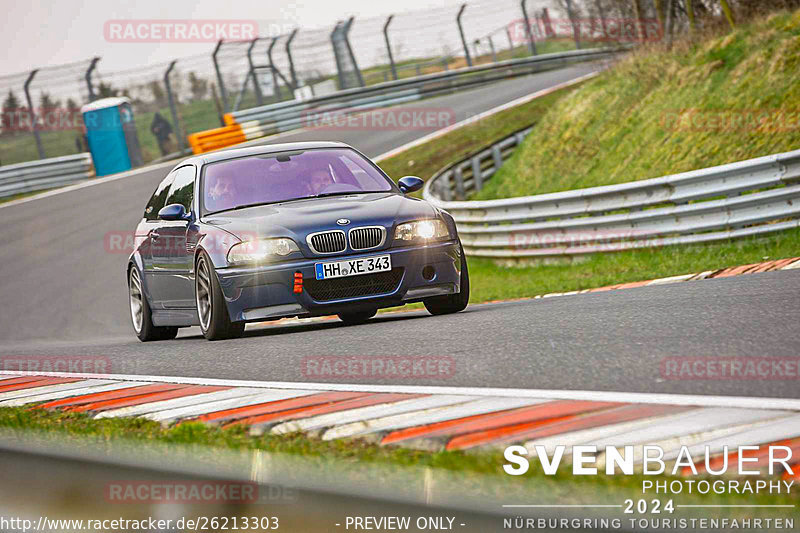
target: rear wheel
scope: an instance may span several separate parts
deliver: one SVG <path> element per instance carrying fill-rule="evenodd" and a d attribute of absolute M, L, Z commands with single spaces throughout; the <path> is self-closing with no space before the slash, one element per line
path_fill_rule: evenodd
<path fill-rule="evenodd" d="M 376 315 L 377 309 L 373 310 L 363 311 L 359 312 L 345 313 L 338 314 L 339 318 L 347 325 L 355 325 L 364 323 Z"/>
<path fill-rule="evenodd" d="M 205 253 L 201 253 L 197 259 L 195 273 L 195 288 L 197 308 L 201 330 L 205 338 L 209 340 L 217 340 L 241 337 L 245 328 L 245 322 L 231 322 L 219 283 L 211 261 Z"/>
<path fill-rule="evenodd" d="M 461 257 L 460 292 L 455 294 L 433 297 L 423 300 L 426 309 L 433 315 L 440 315 L 460 312 L 468 306 L 470 290 L 468 269 L 463 247 L 460 247 Z"/>
<path fill-rule="evenodd" d="M 129 285 L 129 298 L 132 323 L 134 331 L 139 339 L 144 342 L 156 340 L 164 340 L 173 339 L 177 336 L 178 327 L 159 327 L 153 325 L 151 311 L 149 304 L 143 290 L 142 278 L 136 266 L 130 266 L 128 279 Z"/>

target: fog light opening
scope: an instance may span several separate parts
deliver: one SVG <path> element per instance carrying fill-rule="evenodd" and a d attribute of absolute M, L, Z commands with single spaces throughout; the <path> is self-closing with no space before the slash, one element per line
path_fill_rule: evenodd
<path fill-rule="evenodd" d="M 435 278 L 436 272 L 433 266 L 427 265 L 422 270 L 422 274 L 423 278 L 427 281 L 431 281 Z"/>

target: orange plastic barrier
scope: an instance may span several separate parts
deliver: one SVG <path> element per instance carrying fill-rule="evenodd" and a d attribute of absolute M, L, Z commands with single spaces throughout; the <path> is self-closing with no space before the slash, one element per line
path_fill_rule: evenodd
<path fill-rule="evenodd" d="M 187 138 L 194 154 L 198 154 L 234 145 L 246 141 L 240 125 L 236 124 L 232 124 L 227 126 L 195 133 L 188 136 Z"/>

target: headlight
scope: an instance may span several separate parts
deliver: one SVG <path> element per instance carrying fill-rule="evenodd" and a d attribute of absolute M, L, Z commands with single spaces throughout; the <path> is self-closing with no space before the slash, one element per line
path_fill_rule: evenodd
<path fill-rule="evenodd" d="M 228 262 L 232 264 L 239 263 L 263 263 L 277 260 L 299 250 L 298 246 L 292 239 L 284 238 L 273 238 L 240 242 L 231 247 L 227 255 Z"/>
<path fill-rule="evenodd" d="M 413 242 L 424 242 L 448 239 L 450 235 L 446 225 L 442 219 L 426 219 L 402 224 L 398 225 L 395 232 L 395 241 L 408 243 Z"/>

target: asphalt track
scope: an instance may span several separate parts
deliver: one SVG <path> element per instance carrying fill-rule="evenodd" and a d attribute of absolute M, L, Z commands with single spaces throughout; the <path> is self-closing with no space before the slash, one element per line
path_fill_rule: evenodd
<path fill-rule="evenodd" d="M 406 384 L 681 393 L 800 398 L 799 380 L 701 381 L 663 379 L 660 367 L 668 357 L 797 357 L 800 339 L 797 317 L 800 313 L 800 271 L 796 270 L 559 298 L 472 306 L 462 314 L 434 318 L 421 311 L 379 317 L 364 326 L 346 327 L 335 321 L 311 324 L 272 326 L 248 331 L 244 339 L 212 343 L 204 341 L 196 328 L 184 330 L 176 341 L 142 344 L 131 333 L 124 273 L 126 253 L 109 253 L 103 243 L 110 232 L 131 232 L 140 217 L 143 204 L 168 169 L 159 167 L 125 178 L 0 209 L 0 266 L 0 357 L 86 355 L 100 358 L 116 373 L 292 381 L 325 381 L 302 373 L 302 358 L 327 355 L 396 356 L 444 355 L 453 357 L 457 369 L 448 380 L 409 379 Z M 511 100 L 590 72 L 589 64 L 559 69 L 417 103 L 408 107 L 453 108 L 458 121 Z M 308 130 L 280 136 L 280 141 L 337 139 L 348 142 L 373 157 L 430 132 L 419 130 L 372 131 L 354 130 Z"/>

